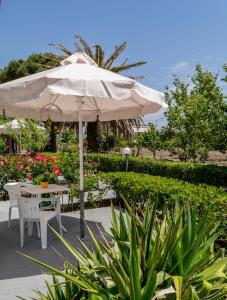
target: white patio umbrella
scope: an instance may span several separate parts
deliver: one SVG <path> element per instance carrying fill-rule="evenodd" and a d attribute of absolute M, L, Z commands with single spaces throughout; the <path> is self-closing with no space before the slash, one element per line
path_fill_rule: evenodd
<path fill-rule="evenodd" d="M 154 113 L 166 106 L 164 99 L 164 94 L 147 87 L 131 79 L 98 67 L 86 54 L 76 53 L 62 62 L 62 66 L 19 79 L 0 85 L 0 109 L 5 112 L 5 116 L 30 118 L 44 121 L 51 117 L 51 121 L 64 122 L 79 122 L 80 169 L 80 189 L 81 195 L 80 200 L 81 232 L 81 236 L 84 236 L 84 201 L 83 196 L 84 192 L 83 165 L 83 148 L 82 121 L 92 122 L 97 120 L 104 121 L 126 119 L 137 118 L 147 114 Z"/>

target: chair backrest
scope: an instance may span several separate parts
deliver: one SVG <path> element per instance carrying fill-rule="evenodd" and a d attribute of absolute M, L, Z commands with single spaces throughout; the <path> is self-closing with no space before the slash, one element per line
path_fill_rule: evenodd
<path fill-rule="evenodd" d="M 39 220 L 41 215 L 43 211 L 48 211 L 49 209 L 51 214 L 54 210 L 60 212 L 60 198 L 27 198 L 19 197 L 18 200 L 19 215 L 20 219 L 22 218 L 30 220 Z M 44 206 L 46 202 L 47 206 Z"/>
<path fill-rule="evenodd" d="M 18 198 L 18 202 L 19 214 L 20 218 L 28 219 L 32 220 L 39 219 L 40 217 L 40 209 L 39 205 L 42 200 L 43 199 L 33 198 Z"/>
<path fill-rule="evenodd" d="M 21 190 L 20 192 L 21 184 L 20 182 L 11 182 L 9 183 L 8 183 L 4 185 L 4 189 L 8 192 L 10 202 L 10 206 L 17 206 L 17 201 L 19 196 L 20 198 L 21 194 Z"/>

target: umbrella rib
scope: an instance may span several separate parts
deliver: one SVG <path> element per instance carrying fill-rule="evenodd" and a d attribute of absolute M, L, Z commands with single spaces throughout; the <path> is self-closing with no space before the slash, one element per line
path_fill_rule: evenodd
<path fill-rule="evenodd" d="M 30 86 L 26 80 L 26 88 L 27 86 L 30 90 L 32 94 L 32 99 L 34 99 L 34 92 L 31 86 L 31 84 Z"/>
<path fill-rule="evenodd" d="M 59 96 L 60 95 L 56 95 L 53 101 L 53 102 L 47 104 L 40 109 L 40 115 L 42 115 L 42 111 L 49 107 L 50 109 L 52 105 L 53 106 L 57 108 L 60 112 L 62 115 L 63 113 L 63 112 L 61 108 L 56 104 L 55 103 L 57 100 Z"/>
<path fill-rule="evenodd" d="M 98 116 L 100 112 L 100 109 L 95 98 L 96 97 L 92 97 L 92 98 L 94 102 L 96 107 L 97 112 Z"/>
<path fill-rule="evenodd" d="M 101 82 L 108 96 L 108 97 L 112 99 L 113 98 L 111 93 L 107 87 L 104 81 L 102 79 Z"/>

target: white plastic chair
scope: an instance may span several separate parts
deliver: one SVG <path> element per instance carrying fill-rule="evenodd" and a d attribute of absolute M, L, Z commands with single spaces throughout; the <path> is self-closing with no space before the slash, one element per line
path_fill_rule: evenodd
<path fill-rule="evenodd" d="M 10 205 L 9 208 L 8 229 L 9 227 L 10 229 L 11 222 L 12 208 L 18 208 L 18 201 L 17 201 L 20 196 L 21 198 L 21 194 L 20 190 L 22 183 L 18 182 L 11 182 L 4 185 L 4 189 L 8 192 Z"/>
<path fill-rule="evenodd" d="M 47 246 L 47 225 L 50 220 L 56 217 L 59 225 L 59 229 L 61 236 L 62 234 L 61 216 L 60 211 L 60 199 L 58 198 L 18 198 L 19 214 L 20 223 L 21 243 L 22 248 L 24 244 L 24 235 L 25 223 L 27 220 L 30 225 L 29 227 L 28 234 L 31 235 L 33 227 L 33 222 L 40 222 L 41 245 L 44 250 Z M 51 210 L 41 210 L 41 204 L 45 204 L 45 202 L 49 204 L 51 201 Z"/>

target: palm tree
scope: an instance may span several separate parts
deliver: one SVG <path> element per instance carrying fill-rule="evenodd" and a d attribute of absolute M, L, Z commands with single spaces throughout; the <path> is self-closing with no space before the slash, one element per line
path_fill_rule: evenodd
<path fill-rule="evenodd" d="M 129 70 L 143 65 L 147 63 L 146 61 L 141 61 L 134 63 L 128 64 L 128 58 L 124 59 L 120 64 L 116 64 L 119 57 L 127 48 L 127 43 L 125 42 L 115 47 L 113 53 L 108 57 L 106 57 L 103 47 L 99 44 L 95 44 L 91 46 L 79 35 L 75 35 L 76 42 L 75 47 L 77 52 L 82 52 L 86 54 L 95 61 L 98 66 L 116 73 L 121 73 Z M 132 126 L 134 125 L 138 126 L 141 120 L 135 119 L 125 120 L 106 122 L 101 123 L 97 121 L 88 124 L 87 131 L 87 136 L 88 146 L 89 150 L 96 151 L 99 146 L 98 144 L 97 137 L 104 129 L 108 131 L 112 131 L 116 134 L 130 135 L 132 132 Z M 75 51 L 72 51 L 61 44 L 49 44 L 56 49 L 61 51 L 61 55 L 56 56 L 56 61 L 60 62 L 63 59 L 74 54 Z M 143 76 L 138 76 L 134 77 L 128 76 L 134 79 L 143 78 Z"/>

